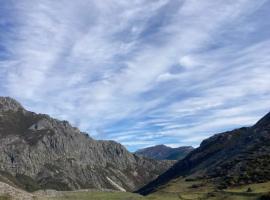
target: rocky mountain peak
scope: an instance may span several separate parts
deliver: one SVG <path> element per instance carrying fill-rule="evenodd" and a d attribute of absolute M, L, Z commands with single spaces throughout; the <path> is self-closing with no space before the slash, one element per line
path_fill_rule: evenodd
<path fill-rule="evenodd" d="M 13 111 L 17 111 L 21 109 L 24 109 L 22 105 L 14 99 L 9 97 L 0 97 L 0 112 L 12 110 Z"/>
<path fill-rule="evenodd" d="M 2 97 L 0 100 L 0 180 L 2 175 L 18 186 L 30 191 L 37 190 L 41 188 L 46 189 L 67 190 L 91 188 L 98 189 L 103 189 L 124 190 L 131 191 L 136 190 L 155 178 L 169 168 L 173 163 L 169 161 L 161 161 L 153 160 L 132 154 L 125 149 L 121 144 L 111 141 L 107 141 L 95 140 L 86 133 L 81 132 L 78 128 L 73 127 L 69 122 L 55 119 L 47 115 L 34 113 L 26 110 L 16 101 L 7 97 Z"/>

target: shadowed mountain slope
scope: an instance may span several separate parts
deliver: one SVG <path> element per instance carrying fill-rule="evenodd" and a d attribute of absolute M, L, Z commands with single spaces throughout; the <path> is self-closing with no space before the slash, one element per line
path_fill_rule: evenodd
<path fill-rule="evenodd" d="M 174 179 L 181 177 L 185 178 L 187 180 L 196 180 L 201 179 L 206 180 L 214 184 L 218 188 L 225 188 L 229 186 L 245 185 L 245 184 L 265 182 L 270 180 L 270 113 L 269 113 L 259 121 L 253 127 L 242 128 L 227 132 L 215 135 L 205 140 L 201 143 L 200 147 L 191 152 L 189 155 L 182 160 L 178 161 L 175 165 L 155 180 L 139 190 L 138 192 L 142 194 L 148 194 L 156 191 L 161 187 L 165 187 Z"/>

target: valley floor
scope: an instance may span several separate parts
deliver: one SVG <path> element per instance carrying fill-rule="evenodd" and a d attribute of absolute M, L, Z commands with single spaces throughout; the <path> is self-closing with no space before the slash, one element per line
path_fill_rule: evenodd
<path fill-rule="evenodd" d="M 195 185 L 200 185 L 201 183 L 190 181 L 192 182 L 185 182 L 181 180 L 175 180 L 175 182 L 171 183 L 157 192 L 147 196 L 142 196 L 137 194 L 124 192 L 108 192 L 86 191 L 87 190 L 66 192 L 49 191 L 45 193 L 41 192 L 30 194 L 28 196 L 23 192 L 19 190 L 15 189 L 12 193 L 12 197 L 8 195 L 0 194 L 0 200 L 31 200 L 97 200 L 208 200 L 206 199 L 213 200 L 269 200 L 270 198 L 269 191 L 270 193 L 270 182 L 258 184 L 254 184 L 240 187 L 231 188 L 226 190 L 218 191 L 214 191 L 211 187 L 197 186 Z M 5 191 L 10 193 L 10 188 Z M 262 198 L 263 195 L 266 198 Z"/>

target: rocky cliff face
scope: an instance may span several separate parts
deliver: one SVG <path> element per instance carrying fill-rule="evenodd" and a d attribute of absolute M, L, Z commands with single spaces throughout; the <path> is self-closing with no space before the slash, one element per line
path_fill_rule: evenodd
<path fill-rule="evenodd" d="M 62 190 L 66 190 L 83 188 L 112 189 L 118 189 L 132 191 L 142 186 L 155 178 L 171 166 L 170 162 L 157 161 L 141 157 L 130 153 L 121 145 L 113 141 L 97 141 L 73 127 L 66 121 L 60 121 L 52 118 L 47 115 L 37 114 L 27 111 L 17 102 L 10 98 L 0 97 L 0 175 L 11 180 L 15 184 L 29 190 L 33 190 L 41 188 L 46 188 Z"/>
<path fill-rule="evenodd" d="M 159 160 L 178 160 L 182 159 L 194 149 L 193 147 L 189 146 L 185 146 L 176 148 L 172 148 L 165 145 L 157 145 L 155 146 L 142 149 L 141 149 L 135 152 L 135 154 L 154 159 Z"/>
<path fill-rule="evenodd" d="M 191 180 L 202 179 L 214 183 L 214 185 L 221 189 L 230 186 L 235 186 L 256 183 L 265 182 L 270 180 L 270 113 L 269 113 L 253 126 L 238 129 L 215 135 L 205 140 L 201 143 L 200 147 L 191 152 L 187 157 L 181 160 L 151 183 L 139 190 L 140 193 L 145 194 L 151 193 L 172 180 L 179 177 L 184 177 Z"/>

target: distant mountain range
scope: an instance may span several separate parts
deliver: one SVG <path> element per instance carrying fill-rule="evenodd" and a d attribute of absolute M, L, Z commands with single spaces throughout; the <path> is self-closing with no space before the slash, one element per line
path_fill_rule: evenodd
<path fill-rule="evenodd" d="M 211 184 L 218 189 L 223 189 L 232 186 L 244 185 L 254 183 L 260 183 L 270 181 L 270 113 L 269 113 L 251 127 L 246 127 L 230 131 L 215 135 L 205 140 L 201 143 L 200 147 L 194 150 L 183 159 L 179 161 L 172 167 L 158 178 L 139 190 L 138 192 L 142 194 L 148 194 L 171 187 L 180 181 L 186 181 L 203 180 L 205 184 Z"/>
<path fill-rule="evenodd" d="M 47 115 L 30 112 L 26 110 L 16 101 L 8 97 L 0 97 L 0 181 L 5 182 L 11 185 L 20 187 L 26 190 L 31 191 L 43 189 L 71 190 L 84 188 L 109 189 L 128 191 L 132 191 L 141 187 L 165 171 L 172 165 L 172 161 L 159 161 L 147 158 L 130 153 L 120 144 L 113 141 L 97 141 L 89 137 L 87 133 L 80 132 L 80 130 L 71 126 L 67 121 L 61 121 L 54 119 Z"/>
<path fill-rule="evenodd" d="M 155 146 L 142 149 L 141 149 L 135 152 L 135 154 L 150 158 L 158 160 L 179 160 L 183 158 L 194 149 L 193 147 L 189 146 L 185 146 L 176 148 L 172 148 L 165 145 L 157 145 Z"/>

